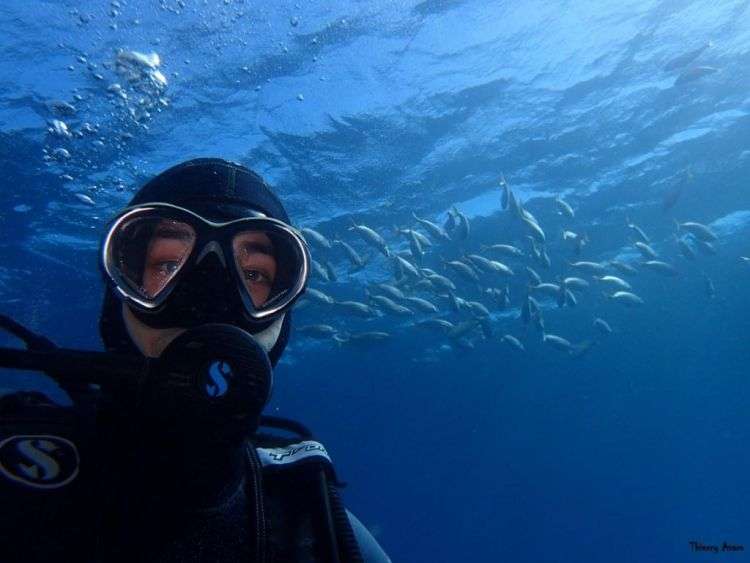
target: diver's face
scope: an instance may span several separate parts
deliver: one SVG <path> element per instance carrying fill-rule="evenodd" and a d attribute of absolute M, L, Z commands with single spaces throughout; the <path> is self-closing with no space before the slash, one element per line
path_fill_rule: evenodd
<path fill-rule="evenodd" d="M 195 246 L 195 233 L 190 225 L 165 219 L 159 224 L 149 242 L 143 271 L 142 288 L 147 295 L 154 296 L 160 292 L 174 276 L 185 262 Z M 271 239 L 264 232 L 252 231 L 245 231 L 234 236 L 232 247 L 235 265 L 255 306 L 260 307 L 268 300 L 277 272 L 277 264 Z M 171 342 L 187 329 L 180 327 L 173 327 L 160 329 L 149 327 L 135 317 L 129 307 L 124 305 L 123 314 L 128 331 L 132 339 L 146 357 L 158 357 Z"/>
<path fill-rule="evenodd" d="M 187 224 L 171 220 L 163 220 L 157 227 L 148 244 L 143 272 L 142 289 L 150 297 L 156 296 L 169 282 L 180 269 L 194 248 L 196 236 L 192 227 Z M 235 265 L 256 308 L 260 307 L 268 300 L 276 274 L 277 266 L 272 242 L 265 233 L 258 231 L 244 231 L 234 236 L 232 246 Z"/>
<path fill-rule="evenodd" d="M 271 240 L 264 232 L 248 231 L 236 235 L 233 240 L 233 247 L 235 263 L 255 307 L 259 307 L 266 303 L 270 295 L 277 272 L 277 265 Z"/>

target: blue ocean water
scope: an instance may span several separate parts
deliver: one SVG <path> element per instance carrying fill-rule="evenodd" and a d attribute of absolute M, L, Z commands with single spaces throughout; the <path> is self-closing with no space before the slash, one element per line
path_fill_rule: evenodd
<path fill-rule="evenodd" d="M 441 313 L 361 319 L 336 306 L 305 305 L 295 312 L 296 327 L 328 323 L 342 336 L 377 330 L 391 334 L 384 342 L 342 343 L 295 334 L 277 371 L 271 412 L 303 420 L 328 447 L 345 482 L 347 504 L 374 533 L 394 561 L 635 562 L 688 561 L 705 557 L 744 561 L 750 548 L 750 454 L 748 448 L 749 297 L 750 167 L 750 3 L 746 1 L 481 1 L 261 2 L 198 0 L 9 2 L 0 4 L 0 246 L 0 310 L 67 347 L 100 349 L 97 324 L 103 289 L 96 253 L 105 225 L 147 178 L 189 157 L 218 156 L 239 161 L 261 173 L 279 193 L 296 224 L 347 241 L 371 261 L 353 274 L 341 249 L 313 249 L 314 259 L 332 264 L 337 281 L 313 278 L 311 285 L 338 300 L 367 301 L 366 287 L 394 280 L 393 264 L 350 231 L 351 219 L 379 231 L 395 254 L 410 248 L 393 227 L 420 229 L 412 213 L 443 225 L 453 205 L 470 220 L 470 236 L 428 248 L 423 265 L 456 281 L 456 295 L 489 307 L 491 335 L 475 329 L 466 342 L 413 325 L 432 316 L 456 323 L 473 318 L 466 310 L 452 312 L 448 297 L 412 290 L 437 305 Z M 645 303 L 632 309 L 604 296 L 615 291 L 580 272 L 591 285 L 574 307 L 539 298 L 547 332 L 589 347 L 584 355 L 559 351 L 518 318 L 527 288 L 526 264 L 552 284 L 575 273 L 569 261 L 632 263 L 639 271 L 625 278 Z M 515 244 L 528 255 L 523 259 L 500 258 L 516 271 L 509 279 L 482 273 L 480 284 L 463 280 L 444 263 L 499 243 Z M 528 231 L 502 204 L 501 177 L 545 231 L 550 268 L 529 257 Z M 704 223 L 718 236 L 712 248 L 701 250 L 695 237 L 679 234 L 697 256 L 687 260 L 675 239 L 675 221 Z M 659 259 L 673 265 L 679 274 L 669 278 L 644 268 L 629 221 L 646 232 Z M 65 402 L 54 385 L 35 374 L 5 374 L 1 389 L 40 388 Z M 693 552 L 690 543 L 744 545 L 745 552 L 712 554 Z M 508 283 L 512 303 L 503 311 L 483 290 Z M 563 231 L 585 234 L 589 241 L 576 257 Z M 607 320 L 614 333 L 600 337 L 592 325 L 595 316 Z M 560 214 L 553 198 L 562 196 L 576 212 L 573 219 Z M 500 340 L 505 333 L 519 337 L 527 349 L 521 353 Z"/>

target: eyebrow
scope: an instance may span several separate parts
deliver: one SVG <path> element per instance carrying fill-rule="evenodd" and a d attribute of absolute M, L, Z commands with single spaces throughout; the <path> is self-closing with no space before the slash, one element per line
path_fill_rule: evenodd
<path fill-rule="evenodd" d="M 241 243 L 242 249 L 249 254 L 258 253 L 265 254 L 272 257 L 274 256 L 273 249 L 272 245 L 260 242 L 254 241 L 247 241 Z"/>
<path fill-rule="evenodd" d="M 162 238 L 166 238 L 184 240 L 188 240 L 194 238 L 191 232 L 185 229 L 181 229 L 177 227 L 170 227 L 162 226 L 157 228 L 156 232 L 154 234 L 155 237 Z"/>

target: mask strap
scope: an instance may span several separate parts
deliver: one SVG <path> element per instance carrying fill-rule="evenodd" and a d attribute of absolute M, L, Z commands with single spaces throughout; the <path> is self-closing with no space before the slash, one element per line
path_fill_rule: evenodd
<path fill-rule="evenodd" d="M 272 324 L 262 331 L 251 335 L 254 340 L 261 346 L 266 353 L 270 353 L 271 349 L 275 346 L 280 334 L 285 316 L 285 314 L 281 314 Z"/>

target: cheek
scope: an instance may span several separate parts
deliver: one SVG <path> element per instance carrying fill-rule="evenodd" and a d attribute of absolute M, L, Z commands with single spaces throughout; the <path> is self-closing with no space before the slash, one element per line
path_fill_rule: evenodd
<path fill-rule="evenodd" d="M 248 289 L 253 302 L 255 307 L 259 307 L 263 305 L 268 299 L 270 295 L 271 289 L 269 286 L 254 286 Z"/>

